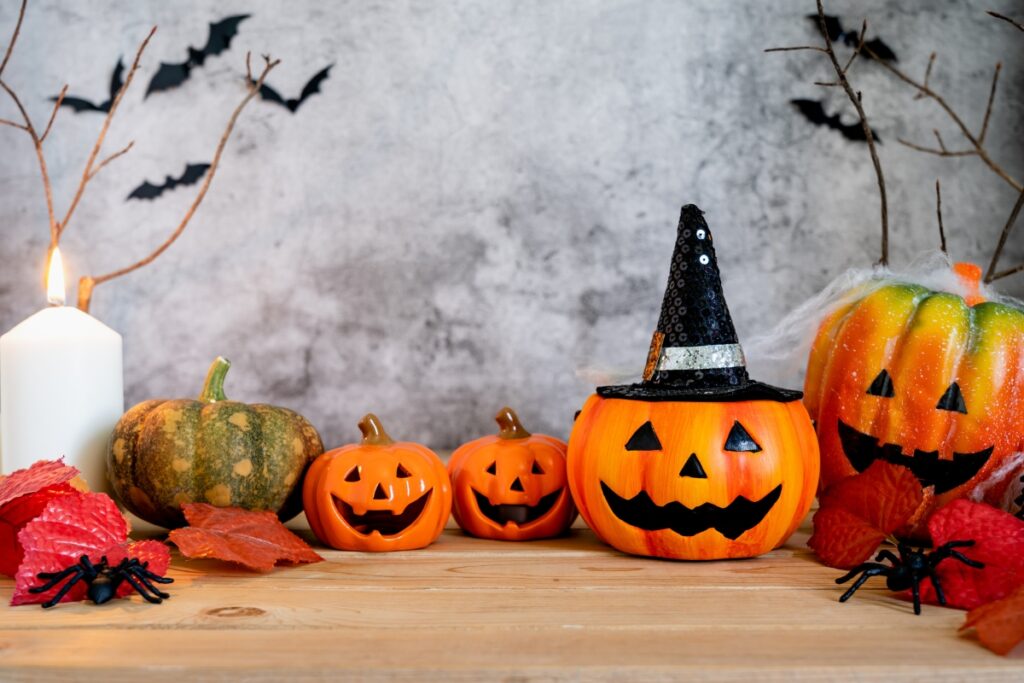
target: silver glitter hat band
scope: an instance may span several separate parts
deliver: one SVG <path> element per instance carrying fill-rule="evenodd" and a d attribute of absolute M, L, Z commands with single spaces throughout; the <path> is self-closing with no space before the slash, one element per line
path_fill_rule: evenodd
<path fill-rule="evenodd" d="M 689 371 L 741 367 L 745 367 L 745 359 L 741 346 L 737 344 L 722 344 L 687 347 L 663 347 L 656 367 L 656 371 Z"/>

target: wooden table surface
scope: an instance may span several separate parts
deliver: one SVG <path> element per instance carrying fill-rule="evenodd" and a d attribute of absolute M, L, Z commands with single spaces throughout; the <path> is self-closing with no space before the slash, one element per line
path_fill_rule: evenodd
<path fill-rule="evenodd" d="M 565 538 L 520 544 L 472 539 L 451 528 L 427 550 L 377 555 L 322 550 L 326 562 L 255 575 L 212 561 L 188 561 L 174 554 L 172 599 L 154 607 L 135 597 L 99 607 L 83 603 L 63 604 L 49 611 L 33 606 L 5 609 L 0 624 L 0 681 L 101 679 L 110 681 L 279 680 L 576 680 L 831 680 L 1024 681 L 1024 646 L 1005 659 L 988 652 L 972 636 L 957 634 L 964 612 L 928 607 L 916 618 L 908 604 L 891 597 L 875 578 L 848 604 L 838 604 L 837 572 L 819 565 L 805 546 L 807 531 L 801 531 L 783 548 L 755 560 L 686 563 L 628 557 L 602 545 L 588 529 L 579 528 Z M 0 600 L 9 601 L 13 582 L 0 581 Z"/>

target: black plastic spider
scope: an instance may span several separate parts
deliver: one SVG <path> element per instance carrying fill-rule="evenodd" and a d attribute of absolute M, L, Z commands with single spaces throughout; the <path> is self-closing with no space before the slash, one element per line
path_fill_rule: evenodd
<path fill-rule="evenodd" d="M 77 563 L 60 572 L 43 572 L 36 576 L 46 583 L 29 589 L 30 593 L 38 594 L 50 590 L 66 579 L 68 580 L 50 600 L 42 604 L 43 609 L 55 606 L 77 582 L 84 580 L 88 585 L 86 596 L 96 604 L 103 604 L 113 599 L 122 583 L 126 581 L 148 602 L 158 604 L 171 596 L 152 585 L 154 581 L 161 584 L 173 583 L 173 579 L 159 576 L 148 570 L 148 562 L 141 564 L 137 558 L 126 558 L 114 567 L 109 566 L 106 556 L 101 557 L 99 563 L 93 564 L 86 555 L 82 555 Z"/>
<path fill-rule="evenodd" d="M 969 566 L 976 568 L 983 568 L 984 564 L 965 556 L 955 549 L 973 546 L 975 542 L 971 540 L 949 542 L 928 553 L 923 548 L 916 550 L 901 542 L 897 543 L 898 557 L 886 548 L 875 556 L 875 562 L 865 562 L 836 580 L 836 584 L 842 584 L 861 574 L 855 583 L 839 598 L 839 602 L 845 602 L 872 576 L 881 575 L 886 577 L 886 584 L 888 589 L 895 592 L 912 589 L 914 614 L 921 614 L 920 585 L 925 578 L 930 578 L 940 605 L 946 605 L 946 599 L 937 577 L 936 568 L 944 559 L 954 558 Z M 891 566 L 879 563 L 883 559 L 891 561 Z"/>

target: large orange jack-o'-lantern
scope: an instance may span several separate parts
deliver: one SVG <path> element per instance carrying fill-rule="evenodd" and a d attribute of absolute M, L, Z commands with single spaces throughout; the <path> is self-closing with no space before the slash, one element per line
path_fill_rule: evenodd
<path fill-rule="evenodd" d="M 699 208 L 688 204 L 682 210 L 668 284 L 642 383 L 632 385 L 599 387 L 578 416 L 569 441 L 568 468 L 571 491 L 585 520 L 604 541 L 625 552 L 666 558 L 702 560 L 757 556 L 782 544 L 799 525 L 813 501 L 820 462 L 813 427 L 797 392 L 778 388 L 749 379 L 722 289 L 710 232 Z"/>
<path fill-rule="evenodd" d="M 443 463 L 433 451 L 419 444 L 393 441 L 387 434 L 376 416 L 368 413 L 359 424 L 363 437 L 360 443 L 347 445 L 324 453 L 310 467 L 303 487 L 303 502 L 310 527 L 322 542 L 339 550 L 380 551 L 409 550 L 425 547 L 437 539 L 447 522 L 451 508 L 451 491 L 448 475 Z"/>
<path fill-rule="evenodd" d="M 512 408 L 504 407 L 495 417 L 500 429 L 499 434 L 486 436 L 460 446 L 451 457 L 449 468 L 453 491 L 453 516 L 460 527 L 468 533 L 483 538 L 516 541 L 546 538 L 565 533 L 577 515 L 567 483 L 565 458 L 566 444 L 555 437 L 526 432 Z"/>
<path fill-rule="evenodd" d="M 1024 449 L 1024 310 L 986 300 L 977 292 L 981 270 L 970 264 L 957 264 L 954 268 L 969 288 L 967 297 L 900 282 L 874 283 L 829 315 L 821 325 L 810 354 L 805 385 L 805 404 L 816 421 L 822 457 L 822 488 L 866 469 L 877 458 L 910 468 L 927 492 L 914 526 L 898 532 L 905 537 L 926 539 L 926 521 L 931 512 L 958 497 L 980 495 L 999 505 L 1013 477 L 996 477 L 1008 458 Z"/>

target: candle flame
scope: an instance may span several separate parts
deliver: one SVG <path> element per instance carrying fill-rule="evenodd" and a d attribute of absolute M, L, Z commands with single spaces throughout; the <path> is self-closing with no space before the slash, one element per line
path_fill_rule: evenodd
<path fill-rule="evenodd" d="M 48 302 L 52 305 L 59 306 L 63 306 L 66 300 L 65 289 L 64 266 L 59 247 L 55 247 L 51 253 L 50 262 L 47 280 L 47 292 Z"/>

